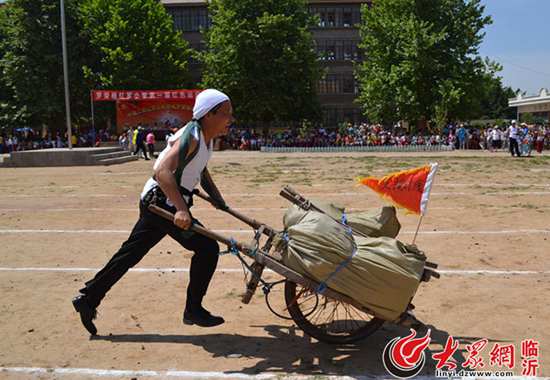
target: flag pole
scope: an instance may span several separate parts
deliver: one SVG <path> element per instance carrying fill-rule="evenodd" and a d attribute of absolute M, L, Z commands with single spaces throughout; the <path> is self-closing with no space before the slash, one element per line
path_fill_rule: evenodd
<path fill-rule="evenodd" d="M 67 132 L 68 146 L 71 151 L 73 147 L 72 144 L 72 135 L 70 101 L 69 85 L 68 64 L 67 51 L 66 32 L 65 9 L 64 0 L 60 0 L 60 10 L 61 26 L 62 48 L 63 69 L 64 81 L 65 105 L 66 118 Z"/>
<path fill-rule="evenodd" d="M 413 239 L 412 243 L 414 246 L 418 234 L 421 223 L 425 214 L 427 205 L 429 200 L 429 197 L 433 183 L 434 178 L 438 168 L 438 163 L 432 163 L 425 183 L 420 206 L 420 216 L 416 230 Z"/>
<path fill-rule="evenodd" d="M 419 231 L 420 226 L 423 218 L 424 214 L 421 214 L 420 218 L 419 219 L 415 233 L 413 239 L 412 243 L 414 246 L 416 239 L 417 235 Z"/>
<path fill-rule="evenodd" d="M 93 90 L 90 90 L 90 96 L 91 114 L 91 120 L 92 128 L 94 131 L 95 133 L 95 122 L 94 107 Z M 95 143 L 94 141 L 93 143 Z"/>

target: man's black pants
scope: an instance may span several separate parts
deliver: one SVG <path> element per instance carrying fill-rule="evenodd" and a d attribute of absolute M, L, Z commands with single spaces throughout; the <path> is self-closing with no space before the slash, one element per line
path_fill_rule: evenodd
<path fill-rule="evenodd" d="M 138 263 L 152 247 L 156 245 L 162 238 L 168 235 L 177 241 L 185 248 L 194 252 L 191 262 L 189 284 L 187 290 L 187 298 L 186 307 L 191 308 L 200 306 L 217 265 L 219 251 L 219 247 L 216 241 L 198 234 L 180 229 L 172 223 L 149 211 L 144 202 L 140 202 L 140 217 L 133 229 L 127 241 L 123 243 L 120 249 L 94 278 L 86 283 L 86 286 L 79 291 L 86 295 L 90 307 L 96 308 L 109 290 L 127 271 Z M 165 209 L 175 213 L 174 208 L 164 205 Z M 194 223 L 201 223 L 193 219 Z"/>
<path fill-rule="evenodd" d="M 146 147 L 144 142 L 140 142 L 142 143 L 136 143 L 135 152 L 134 150 L 134 155 L 138 155 L 140 150 L 141 151 L 142 151 L 146 159 L 148 158 L 147 151 Z"/>
<path fill-rule="evenodd" d="M 520 153 L 517 139 L 511 138 L 509 140 L 509 147 L 511 155 L 513 156 L 515 155 L 519 157 L 520 155 Z"/>

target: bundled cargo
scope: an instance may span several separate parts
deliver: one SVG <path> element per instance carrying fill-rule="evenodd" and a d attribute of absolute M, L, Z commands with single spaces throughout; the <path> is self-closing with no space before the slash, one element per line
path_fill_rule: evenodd
<path fill-rule="evenodd" d="M 309 211 L 296 206 L 289 208 L 284 217 L 284 231 L 278 235 L 274 242 L 276 249 L 282 253 L 282 260 L 285 265 L 299 273 L 312 279 L 355 300 L 373 312 L 375 316 L 390 321 L 395 321 L 405 312 L 422 279 L 426 259 L 425 255 L 414 246 L 405 244 L 395 239 L 401 227 L 397 219 L 394 207 L 383 207 L 380 211 L 373 213 L 358 213 L 346 215 L 343 208 L 330 204 L 315 202 Z"/>
<path fill-rule="evenodd" d="M 260 283 L 268 309 L 279 317 L 292 320 L 308 335 L 326 343 L 349 344 L 366 338 L 376 331 L 387 321 L 406 327 L 418 328 L 424 325 L 411 312 L 411 302 L 420 282 L 440 277 L 435 263 L 426 261 L 425 255 L 413 246 L 404 244 L 395 239 L 401 228 L 394 207 L 385 207 L 376 212 L 346 215 L 343 208 L 319 202 L 312 202 L 287 186 L 279 194 L 296 206 L 289 209 L 284 218 L 285 229 L 281 232 L 226 206 L 224 211 L 254 228 L 254 237 L 251 243 L 240 242 L 195 224 L 190 227 L 191 231 L 206 236 L 226 245 L 229 251 L 251 273 L 241 302 L 248 305 Z M 271 303 L 269 298 L 276 286 L 284 286 L 284 305 Z M 151 203 L 148 208 L 153 213 L 173 222 L 174 215 Z M 283 277 L 274 281 L 262 277 L 265 267 Z M 219 203 L 199 192 L 198 196 L 219 208 Z M 250 265 L 243 256 L 253 260 Z"/>

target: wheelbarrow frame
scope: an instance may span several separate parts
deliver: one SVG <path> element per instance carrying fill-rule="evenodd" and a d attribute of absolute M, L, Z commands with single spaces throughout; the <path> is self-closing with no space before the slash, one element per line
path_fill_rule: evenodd
<path fill-rule="evenodd" d="M 243 303 L 248 304 L 260 283 L 266 284 L 262 279 L 263 270 L 267 268 L 289 281 L 299 285 L 304 289 L 316 292 L 321 283 L 303 275 L 286 266 L 280 261 L 281 253 L 277 251 L 272 252 L 272 240 L 279 231 L 267 225 L 245 215 L 229 207 L 220 208 L 215 201 L 205 194 L 198 192 L 197 196 L 253 228 L 255 232 L 254 237 L 250 243 L 240 242 L 196 224 L 192 224 L 188 230 L 192 231 L 215 240 L 225 245 L 231 250 L 240 252 L 254 261 L 250 266 L 239 255 L 238 257 L 250 273 L 251 277 L 247 284 L 245 293 L 242 298 Z M 386 321 L 376 318 L 374 312 L 350 297 L 326 286 L 321 295 L 326 297 L 350 305 L 363 312 L 373 316 L 373 332 Z M 309 201 L 287 186 L 281 192 L 281 196 L 302 208 L 310 210 L 322 211 L 314 207 Z M 151 203 L 148 208 L 151 212 L 173 222 L 174 216 L 171 212 Z M 438 265 L 427 262 L 422 281 L 427 281 L 433 276 L 439 278 L 439 274 L 434 270 Z M 411 314 L 405 313 L 396 323 L 405 325 L 420 322 L 415 319 L 411 321 Z M 290 313 L 293 320 L 300 325 L 298 318 L 303 318 Z M 263 235 L 267 236 L 267 240 L 261 248 L 260 242 Z M 330 343 L 344 343 L 342 341 L 326 339 Z M 287 307 L 291 307 L 287 298 Z M 415 308 L 411 304 L 409 309 Z"/>

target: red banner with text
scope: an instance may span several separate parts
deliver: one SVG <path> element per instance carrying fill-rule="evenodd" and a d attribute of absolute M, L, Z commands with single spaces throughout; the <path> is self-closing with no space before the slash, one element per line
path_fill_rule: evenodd
<path fill-rule="evenodd" d="M 94 102 L 100 101 L 143 100 L 185 100 L 194 99 L 202 90 L 192 89 L 194 90 L 156 90 L 152 91 L 146 90 L 92 90 L 92 98 Z"/>
<path fill-rule="evenodd" d="M 183 125 L 187 122 L 192 119 L 192 111 L 195 99 L 192 99 L 152 100 L 127 101 L 121 100 L 117 101 L 117 132 L 120 133 L 130 126 L 135 127 L 138 123 L 151 129 L 161 129 L 169 127 L 178 127 Z"/>
<path fill-rule="evenodd" d="M 95 90 L 91 91 L 92 102 L 97 102 L 112 101 L 116 102 L 117 114 L 117 132 L 121 133 L 125 128 L 139 124 L 152 129 L 163 129 L 169 127 L 178 127 L 184 124 L 192 118 L 192 110 L 196 96 L 203 90 L 193 89 L 185 89 L 181 90 Z"/>

